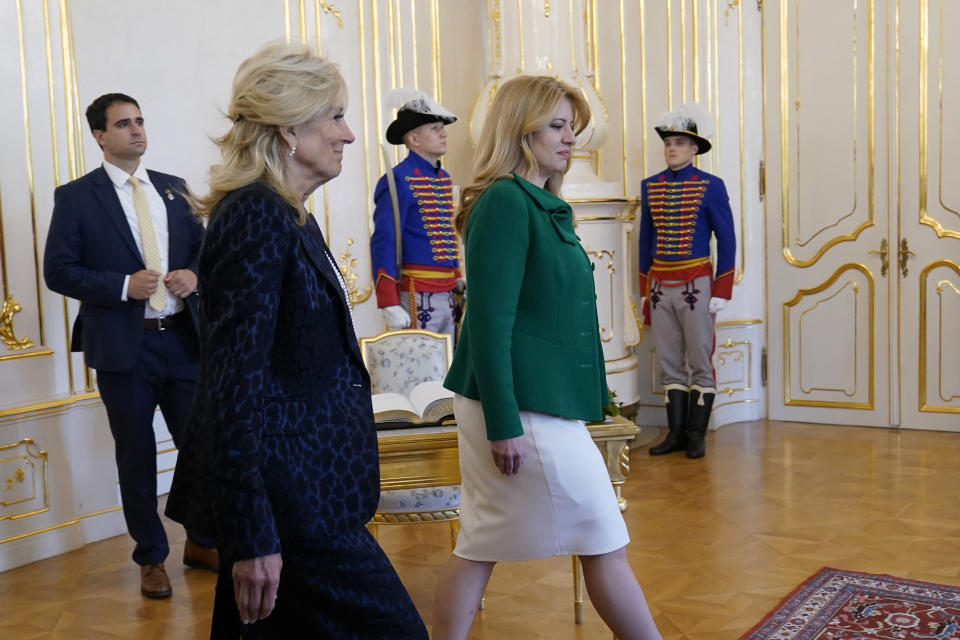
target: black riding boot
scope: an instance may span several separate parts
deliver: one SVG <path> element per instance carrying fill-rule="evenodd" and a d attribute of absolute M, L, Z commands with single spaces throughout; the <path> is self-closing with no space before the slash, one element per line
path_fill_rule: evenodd
<path fill-rule="evenodd" d="M 666 409 L 669 431 L 665 439 L 660 444 L 650 448 L 649 453 L 653 455 L 662 455 L 676 451 L 681 451 L 687 448 L 687 410 L 689 399 L 689 391 L 680 389 L 669 389 L 667 393 L 667 400 Z"/>
<path fill-rule="evenodd" d="M 700 458 L 705 455 L 705 436 L 708 426 L 715 395 L 714 393 L 703 393 L 697 389 L 692 389 L 690 393 L 690 403 L 688 429 L 688 443 L 686 447 L 686 457 L 691 459 Z"/>

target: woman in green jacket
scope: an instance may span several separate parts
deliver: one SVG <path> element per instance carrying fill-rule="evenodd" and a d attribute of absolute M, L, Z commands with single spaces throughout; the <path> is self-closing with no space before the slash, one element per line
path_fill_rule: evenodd
<path fill-rule="evenodd" d="M 601 407 L 608 401 L 591 263 L 574 232 L 572 209 L 559 196 L 562 179 L 568 169 L 575 138 L 590 119 L 589 106 L 577 90 L 551 77 L 518 76 L 500 87 L 489 110 L 476 155 L 474 183 L 463 189 L 455 224 L 465 244 L 465 265 L 471 293 L 458 345 L 445 385 L 454 391 L 462 481 L 461 530 L 454 553 L 438 584 L 433 640 L 465 639 L 495 562 L 577 554 L 581 556 L 588 593 L 602 618 L 620 639 L 656 639 L 660 637 L 626 557 L 627 532 L 601 456 L 583 422 L 602 419 Z"/>

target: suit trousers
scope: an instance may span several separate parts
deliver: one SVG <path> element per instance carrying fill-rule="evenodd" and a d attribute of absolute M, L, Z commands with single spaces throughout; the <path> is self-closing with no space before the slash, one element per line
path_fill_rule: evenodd
<path fill-rule="evenodd" d="M 715 372 L 711 361 L 715 346 L 714 316 L 708 312 L 711 293 L 711 277 L 701 276 L 689 282 L 668 286 L 656 280 L 651 281 L 650 301 L 654 343 L 662 370 L 664 390 L 697 387 L 703 392 L 715 392 Z"/>
<path fill-rule="evenodd" d="M 194 394 L 199 367 L 195 354 L 195 340 L 186 327 L 178 326 L 167 330 L 144 329 L 141 349 L 134 370 L 119 372 L 97 371 L 97 381 L 115 443 L 115 452 L 123 510 L 129 533 L 136 543 L 132 559 L 140 565 L 162 562 L 169 553 L 168 541 L 157 508 L 157 449 L 153 423 L 156 407 L 160 408 L 175 445 L 180 448 Z M 202 546 L 213 546 L 211 540 L 198 532 L 187 531 L 188 536 Z"/>
<path fill-rule="evenodd" d="M 364 526 L 355 532 L 338 534 L 327 539 L 294 543 L 283 541 L 283 561 L 275 609 L 266 619 L 247 625 L 241 623 L 235 599 L 231 563 L 222 561 L 216 588 L 211 640 L 234 640 L 239 637 L 248 640 L 266 640 L 308 637 L 317 640 L 427 640 L 427 633 L 419 614 L 388 559 Z"/>

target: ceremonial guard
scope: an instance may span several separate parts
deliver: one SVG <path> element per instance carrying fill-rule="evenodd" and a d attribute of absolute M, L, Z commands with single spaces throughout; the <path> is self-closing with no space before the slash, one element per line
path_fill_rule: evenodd
<path fill-rule="evenodd" d="M 375 191 L 374 231 L 371 240 L 371 256 L 378 307 L 382 309 L 389 330 L 413 326 L 442 333 L 454 334 L 454 292 L 463 287 L 458 257 L 458 247 L 452 223 L 453 193 L 451 177 L 441 166 L 440 158 L 446 153 L 447 145 L 445 126 L 456 121 L 456 117 L 421 91 L 397 88 L 386 96 L 388 106 L 399 108 L 395 119 L 387 128 L 386 139 L 392 145 L 404 144 L 409 150 L 407 157 L 378 180 Z"/>
<path fill-rule="evenodd" d="M 689 103 L 661 116 L 655 128 L 663 141 L 667 169 L 643 181 L 639 241 L 640 293 L 648 298 L 655 348 L 662 368 L 669 431 L 665 440 L 649 450 L 653 456 L 684 450 L 688 458 L 699 458 L 705 455 L 705 436 L 716 392 L 712 355 L 715 347 L 714 315 L 725 307 L 732 295 L 735 265 L 736 243 L 733 220 L 725 185 L 721 179 L 692 165 L 695 156 L 706 153 L 711 147 L 708 137 L 712 128 L 709 114 L 696 103 Z M 717 263 L 714 276 L 710 244 L 711 235 L 715 235 Z"/>

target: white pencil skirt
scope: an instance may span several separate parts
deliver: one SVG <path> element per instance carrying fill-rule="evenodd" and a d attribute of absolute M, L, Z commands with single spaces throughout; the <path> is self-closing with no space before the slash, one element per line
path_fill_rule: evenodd
<path fill-rule="evenodd" d="M 480 402 L 456 394 L 454 404 L 457 422 L 462 489 L 461 496 L 461 528 L 454 554 L 465 559 L 480 561 L 523 561 L 561 555 L 599 555 L 619 549 L 630 541 L 602 456 L 582 421 L 525 411 L 520 412 L 527 454 L 519 473 L 509 477 L 502 474 L 493 461 Z"/>

